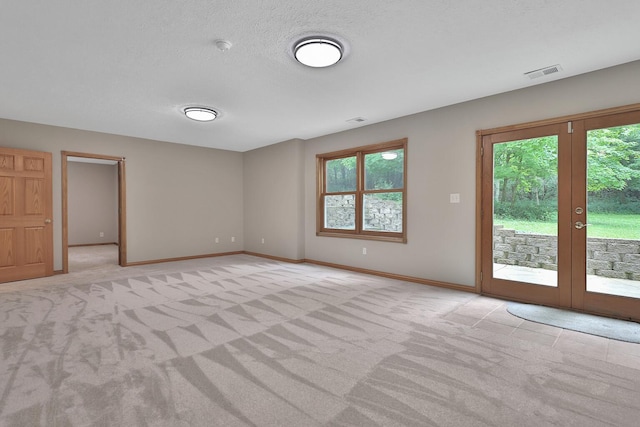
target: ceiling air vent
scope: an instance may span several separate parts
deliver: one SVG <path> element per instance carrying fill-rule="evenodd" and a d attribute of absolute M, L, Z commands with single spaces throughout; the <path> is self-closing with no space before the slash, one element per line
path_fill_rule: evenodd
<path fill-rule="evenodd" d="M 524 73 L 525 76 L 532 80 L 549 75 L 562 71 L 562 67 L 557 64 L 556 65 L 550 66 L 540 69 Z"/>
<path fill-rule="evenodd" d="M 347 122 L 354 123 L 360 123 L 366 121 L 366 119 L 362 117 L 357 117 L 355 118 L 354 118 L 347 120 Z"/>

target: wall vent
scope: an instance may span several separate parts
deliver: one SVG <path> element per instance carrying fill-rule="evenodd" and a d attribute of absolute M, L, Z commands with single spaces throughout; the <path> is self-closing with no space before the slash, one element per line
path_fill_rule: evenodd
<path fill-rule="evenodd" d="M 362 117 L 357 117 L 355 118 L 354 118 L 347 120 L 347 122 L 354 123 L 360 123 L 366 121 L 366 119 Z"/>
<path fill-rule="evenodd" d="M 549 66 L 541 69 L 530 71 L 523 74 L 531 80 L 557 73 L 562 71 L 562 67 L 558 64 L 551 66 Z"/>

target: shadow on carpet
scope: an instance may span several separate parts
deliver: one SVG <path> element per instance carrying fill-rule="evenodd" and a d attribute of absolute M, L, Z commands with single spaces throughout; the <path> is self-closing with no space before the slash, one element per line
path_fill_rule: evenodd
<path fill-rule="evenodd" d="M 640 343 L 640 323 L 609 318 L 548 307 L 529 304 L 510 302 L 507 306 L 507 311 L 513 315 L 530 321 L 594 335 L 626 342 L 636 343 Z"/>

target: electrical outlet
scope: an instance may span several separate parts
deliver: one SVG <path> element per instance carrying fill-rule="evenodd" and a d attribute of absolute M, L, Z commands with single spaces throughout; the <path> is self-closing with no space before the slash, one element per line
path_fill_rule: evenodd
<path fill-rule="evenodd" d="M 261 240 L 262 245 L 263 244 L 265 243 L 265 239 L 263 237 Z"/>
<path fill-rule="evenodd" d="M 235 237 L 231 237 L 231 242 L 235 242 Z"/>
<path fill-rule="evenodd" d="M 450 196 L 450 203 L 460 203 L 460 194 L 458 193 L 451 193 Z"/>
<path fill-rule="evenodd" d="M 365 255 L 367 254 L 367 250 L 366 247 L 363 247 L 362 250 L 362 254 Z"/>
<path fill-rule="evenodd" d="M 99 237 L 104 237 L 104 232 L 100 232 L 99 235 Z"/>
<path fill-rule="evenodd" d="M 219 243 L 219 239 L 217 236 L 215 239 L 215 243 L 218 244 Z"/>

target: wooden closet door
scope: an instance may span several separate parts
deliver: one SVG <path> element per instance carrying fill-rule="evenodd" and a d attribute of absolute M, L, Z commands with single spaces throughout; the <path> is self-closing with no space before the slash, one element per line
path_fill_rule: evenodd
<path fill-rule="evenodd" d="M 22 150 L 0 147 L 0 283 L 53 275 L 53 239 L 52 214 L 52 166 L 51 153 Z"/>

